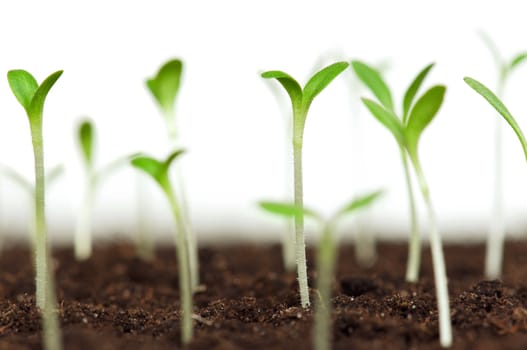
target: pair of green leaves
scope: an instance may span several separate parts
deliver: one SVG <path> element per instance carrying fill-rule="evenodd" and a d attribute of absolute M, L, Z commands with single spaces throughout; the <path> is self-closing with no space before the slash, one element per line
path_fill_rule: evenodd
<path fill-rule="evenodd" d="M 49 76 L 39 85 L 34 77 L 28 72 L 24 70 L 12 70 L 7 73 L 8 82 L 13 93 L 26 112 L 28 116 L 31 125 L 40 124 L 42 120 L 43 109 L 45 100 L 50 90 L 62 74 L 62 70 L 55 72 Z"/>
<path fill-rule="evenodd" d="M 152 157 L 144 155 L 139 155 L 135 157 L 131 160 L 131 164 L 135 167 L 139 169 L 147 174 L 153 178 L 161 187 L 165 192 L 170 190 L 169 174 L 169 170 L 171 163 L 186 151 L 180 149 L 174 151 L 163 161 L 158 160 Z"/>
<path fill-rule="evenodd" d="M 147 87 L 150 91 L 164 112 L 171 114 L 174 109 L 175 100 L 179 90 L 183 65 L 182 61 L 178 59 L 172 59 L 164 64 L 153 78 L 147 79 L 146 83 Z"/>
<path fill-rule="evenodd" d="M 432 68 L 433 64 L 426 66 L 416 77 L 405 92 L 403 100 L 403 109 L 400 119 L 395 111 L 391 92 L 378 71 L 364 63 L 359 61 L 352 61 L 352 67 L 359 78 L 370 90 L 379 102 L 366 98 L 362 98 L 362 101 L 375 118 L 387 128 L 393 135 L 396 139 L 399 145 L 406 148 L 412 157 L 417 157 L 418 143 L 421 135 L 424 130 L 434 118 L 442 104 L 446 88 L 441 85 L 436 85 L 429 89 L 414 102 L 421 85 Z"/>
<path fill-rule="evenodd" d="M 303 89 L 296 80 L 286 73 L 282 71 L 268 71 L 261 74 L 262 77 L 268 79 L 276 79 L 284 88 L 290 97 L 295 117 L 300 117 L 300 120 L 294 120 L 295 127 L 303 127 L 308 110 L 314 98 L 336 78 L 341 73 L 347 68 L 349 64 L 345 62 L 338 62 L 324 68 L 313 75 L 305 85 Z"/>
<path fill-rule="evenodd" d="M 469 77 L 465 77 L 464 80 L 469 86 L 484 98 L 488 101 L 491 106 L 503 117 L 512 128 L 516 134 L 522 146 L 526 158 L 527 160 L 527 141 L 519 125 L 507 108 L 499 98 L 489 89 L 484 85 L 478 81 Z"/>
<path fill-rule="evenodd" d="M 292 204 L 287 203 L 264 201 L 259 203 L 261 208 L 270 213 L 281 216 L 291 218 L 299 216 L 310 217 L 322 222 L 322 216 L 313 210 Z M 381 196 L 383 192 L 381 191 L 377 191 L 357 198 L 351 201 L 339 210 L 333 218 L 337 219 L 342 216 L 354 212 L 359 209 L 367 207 Z"/>

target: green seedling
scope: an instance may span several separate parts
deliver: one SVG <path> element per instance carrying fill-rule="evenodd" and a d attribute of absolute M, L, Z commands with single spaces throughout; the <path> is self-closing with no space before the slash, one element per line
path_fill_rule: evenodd
<path fill-rule="evenodd" d="M 322 233 L 318 246 L 317 253 L 317 288 L 320 298 L 316 305 L 313 338 L 314 349 L 319 350 L 329 350 L 331 347 L 331 314 L 332 310 L 331 297 L 331 287 L 335 272 L 335 268 L 338 256 L 338 240 L 335 234 L 337 224 L 341 218 L 371 204 L 380 196 L 382 192 L 378 191 L 358 198 L 352 201 L 334 214 L 331 218 L 324 220 L 322 216 L 312 210 L 292 204 L 288 204 L 273 202 L 261 202 L 260 205 L 264 210 L 277 215 L 293 218 L 298 216 L 314 218 L 320 225 Z"/>
<path fill-rule="evenodd" d="M 341 73 L 348 67 L 348 63 L 344 62 L 337 62 L 321 70 L 312 76 L 302 89 L 299 83 L 289 75 L 281 71 L 269 71 L 262 73 L 262 77 L 268 79 L 275 79 L 281 84 L 288 94 L 291 101 L 293 114 L 293 133 L 292 137 L 294 165 L 294 202 L 296 206 L 303 207 L 303 188 L 302 165 L 302 153 L 304 128 L 309 108 L 314 98 L 336 78 Z M 307 308 L 310 304 L 308 289 L 306 255 L 305 251 L 304 224 L 303 215 L 297 215 L 295 218 L 295 241 L 297 270 L 301 302 L 302 307 Z"/>
<path fill-rule="evenodd" d="M 42 310 L 44 339 L 45 348 L 54 350 L 61 349 L 59 323 L 56 308 L 56 300 L 53 280 L 49 263 L 50 255 L 47 239 L 45 211 L 45 180 L 42 127 L 44 103 L 50 90 L 62 74 L 61 70 L 50 75 L 39 85 L 36 80 L 29 72 L 22 70 L 12 70 L 7 73 L 7 78 L 12 92 L 25 110 L 29 121 L 34 155 L 35 183 L 34 187 L 35 213 L 35 239 L 34 258 L 36 274 L 36 304 Z"/>
<path fill-rule="evenodd" d="M 491 221 L 487 239 L 485 266 L 485 276 L 490 279 L 495 279 L 501 277 L 505 234 L 505 224 L 503 206 L 503 164 L 502 120 L 497 117 L 495 121 L 494 140 L 494 145 L 495 149 L 494 156 L 494 182 Z M 498 98 L 503 99 L 507 81 L 509 80 L 511 73 L 527 59 L 527 52 L 519 53 L 509 60 L 503 58 L 495 44 L 487 34 L 481 33 L 482 39 L 493 56 L 498 74 L 496 93 Z"/>
<path fill-rule="evenodd" d="M 29 226 L 30 240 L 33 248 L 35 249 L 36 240 L 36 236 L 34 224 L 36 215 L 34 206 L 35 200 L 35 189 L 34 185 L 21 174 L 13 168 L 3 164 L 0 164 L 0 172 L 7 178 L 25 192 L 32 201 L 33 205 L 32 216 L 33 214 L 33 220 L 30 220 Z M 45 177 L 46 181 L 46 188 L 49 189 L 49 186 L 56 182 L 60 178 L 64 172 L 64 166 L 61 164 L 53 167 L 47 173 Z"/>
<path fill-rule="evenodd" d="M 193 332 L 192 315 L 193 304 L 192 299 L 192 291 L 190 271 L 190 263 L 188 231 L 182 212 L 170 180 L 169 171 L 170 166 L 184 151 L 178 150 L 170 154 L 166 160 L 162 161 L 146 156 L 137 156 L 131 160 L 131 164 L 135 167 L 150 175 L 161 188 L 167 199 L 170 205 L 177 229 L 175 237 L 178 263 L 179 269 L 179 285 L 182 310 L 181 331 L 181 339 L 184 346 L 191 341 Z"/>
<path fill-rule="evenodd" d="M 178 59 L 171 59 L 162 65 L 154 77 L 146 80 L 146 85 L 155 100 L 159 106 L 166 123 L 168 133 L 168 138 L 171 148 L 178 148 L 178 133 L 176 121 L 175 103 L 179 91 L 183 66 L 183 62 Z M 197 241 L 194 232 L 191 231 L 190 219 L 184 183 L 179 164 L 176 164 L 175 169 L 176 185 L 176 192 L 183 216 L 189 229 L 190 264 L 192 287 L 194 291 L 198 289 L 199 281 L 199 264 L 197 250 Z M 145 235 L 139 240 L 146 242 Z"/>
<path fill-rule="evenodd" d="M 99 169 L 96 169 L 95 158 L 95 126 L 90 120 L 86 119 L 80 123 L 77 131 L 78 141 L 81 151 L 85 173 L 85 185 L 82 205 L 79 214 L 74 237 L 74 253 L 77 260 L 84 260 L 90 257 L 92 252 L 92 232 L 91 225 L 93 208 L 96 191 L 102 180 L 127 162 L 136 155 L 119 157 Z"/>
<path fill-rule="evenodd" d="M 421 71 L 410 85 L 404 96 L 401 117 L 399 118 L 395 111 L 390 90 L 377 71 L 363 63 L 355 60 L 351 65 L 359 77 L 377 98 L 378 102 L 365 98 L 362 101 L 374 117 L 390 131 L 398 144 L 403 162 L 410 201 L 412 233 L 409 250 L 409 267 L 407 273 L 407 280 L 416 280 L 418 275 L 421 242 L 418 234 L 414 200 L 407 160 L 407 156 L 412 163 L 423 199 L 427 208 L 430 227 L 430 239 L 439 316 L 440 345 L 448 348 L 452 342 L 452 335 L 446 271 L 441 240 L 432 203 L 428 185 L 422 169 L 418 151 L 418 144 L 423 131 L 433 119 L 441 107 L 446 89 L 444 86 L 438 85 L 431 87 L 414 102 L 420 87 L 423 81 L 433 65 L 428 65 Z"/>

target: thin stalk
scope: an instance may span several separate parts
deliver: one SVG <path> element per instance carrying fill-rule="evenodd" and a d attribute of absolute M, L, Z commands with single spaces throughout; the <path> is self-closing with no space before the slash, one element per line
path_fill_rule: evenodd
<path fill-rule="evenodd" d="M 86 173 L 85 186 L 82 205 L 79 215 L 75 232 L 74 250 L 76 259 L 79 260 L 84 260 L 90 257 L 92 253 L 92 232 L 91 227 L 93 204 L 95 189 L 95 177 L 92 169 L 89 166 Z"/>
<path fill-rule="evenodd" d="M 331 349 L 331 314 L 332 310 L 331 297 L 332 284 L 334 273 L 337 252 L 336 251 L 336 245 L 332 233 L 331 223 L 327 223 L 324 227 L 323 235 L 322 235 L 317 255 L 317 288 L 320 298 L 316 305 L 313 335 L 314 350 L 327 350 Z"/>
<path fill-rule="evenodd" d="M 184 219 L 172 187 L 168 183 L 164 188 L 168 198 L 174 217 L 177 229 L 175 236 L 177 255 L 179 270 L 179 286 L 182 312 L 181 319 L 181 335 L 183 345 L 188 344 L 192 339 L 193 334 L 192 313 L 192 292 L 190 275 L 188 238 Z"/>
<path fill-rule="evenodd" d="M 421 262 L 421 241 L 418 226 L 416 208 L 408 161 L 404 149 L 400 146 L 401 155 L 405 176 L 409 201 L 410 221 L 410 237 L 408 251 L 409 251 L 406 274 L 406 282 L 415 283 L 418 281 Z"/>
<path fill-rule="evenodd" d="M 302 215 L 297 215 L 295 218 L 295 231 L 296 251 L 297 271 L 302 308 L 308 308 L 310 305 L 307 272 L 306 253 L 304 231 L 304 219 Z M 302 143 L 294 142 L 293 146 L 294 168 L 294 204 L 299 207 L 303 207 L 303 188 L 302 165 Z"/>
<path fill-rule="evenodd" d="M 42 311 L 43 325 L 44 347 L 48 350 L 59 350 L 62 348 L 60 338 L 59 322 L 56 307 L 56 299 L 49 260 L 50 254 L 47 241 L 45 214 L 45 182 L 43 144 L 42 130 L 41 125 L 32 125 L 31 130 L 34 156 L 35 170 L 35 243 L 36 287 L 36 301 L 37 307 Z"/>
<path fill-rule="evenodd" d="M 154 244 L 152 234 L 152 226 L 149 214 L 148 216 L 150 206 L 148 204 L 150 201 L 149 192 L 145 189 L 146 183 L 140 174 L 136 174 L 137 207 L 137 221 L 138 219 L 137 228 L 137 253 L 144 261 L 151 261 L 154 257 Z"/>
<path fill-rule="evenodd" d="M 502 124 L 503 122 L 501 118 L 496 118 L 495 122 L 494 145 L 495 143 L 494 158 L 494 177 L 492 217 L 487 239 L 485 266 L 485 276 L 490 279 L 495 279 L 501 277 L 505 234 L 505 226 L 503 208 L 503 159 Z M 498 82 L 497 93 L 498 97 L 502 99 L 505 80 L 505 75 L 502 74 Z"/>
<path fill-rule="evenodd" d="M 438 308 L 439 327 L 440 345 L 446 348 L 451 346 L 452 342 L 452 328 L 450 314 L 450 309 L 446 271 L 446 267 L 444 259 L 441 238 L 438 228 L 436 217 L 434 212 L 427 182 L 418 160 L 412 159 L 415 171 L 422 195 L 427 208 L 430 227 L 430 241 L 434 274 L 434 278 Z"/>

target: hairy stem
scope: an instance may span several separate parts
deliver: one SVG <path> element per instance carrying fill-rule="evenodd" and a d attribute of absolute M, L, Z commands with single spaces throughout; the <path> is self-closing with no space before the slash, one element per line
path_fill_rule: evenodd
<path fill-rule="evenodd" d="M 428 213 L 430 229 L 430 241 L 434 274 L 434 278 L 438 308 L 439 327 L 440 345 L 446 348 L 451 346 L 452 342 L 452 330 L 447 280 L 445 263 L 443 253 L 441 238 L 438 227 L 429 192 L 429 188 L 423 173 L 419 161 L 413 158 L 413 163 L 424 201 L 426 205 Z"/>
<path fill-rule="evenodd" d="M 408 257 L 406 275 L 406 282 L 414 283 L 418 281 L 421 262 L 421 241 L 419 233 L 415 201 L 407 156 L 402 146 L 400 149 L 402 159 L 409 202 L 410 220 L 410 237 L 408 251 Z"/>
<path fill-rule="evenodd" d="M 495 121 L 494 140 L 495 145 L 494 154 L 494 175 L 493 202 L 491 221 L 487 239 L 485 265 L 485 276 L 490 279 L 495 279 L 501 277 L 505 234 L 505 228 L 503 208 L 503 171 L 502 150 L 503 146 L 502 137 L 502 128 L 503 120 L 497 116 Z M 506 77 L 502 75 L 499 80 L 497 90 L 497 96 L 502 99 L 504 85 Z"/>
<path fill-rule="evenodd" d="M 317 288 L 320 298 L 316 304 L 314 320 L 313 341 L 315 350 L 327 350 L 331 349 L 331 314 L 332 310 L 331 297 L 331 290 L 334 273 L 337 252 L 336 251 L 336 245 L 332 233 L 330 222 L 324 226 L 323 234 L 320 241 L 317 256 Z"/>
<path fill-rule="evenodd" d="M 74 249 L 76 260 L 84 260 L 90 257 L 92 253 L 92 230 L 91 225 L 92 217 L 93 201 L 95 189 L 95 179 L 92 168 L 88 167 L 86 174 L 85 185 L 83 201 L 80 210 L 75 232 Z"/>
<path fill-rule="evenodd" d="M 300 294 L 302 308 L 308 308 L 310 305 L 307 272 L 306 253 L 304 231 L 304 219 L 302 215 L 295 216 L 295 232 L 296 252 L 297 270 Z M 294 143 L 293 147 L 294 149 L 293 156 L 294 154 L 294 204 L 299 207 L 303 207 L 303 188 L 302 165 L 302 147 L 301 143 Z"/>
<path fill-rule="evenodd" d="M 181 336 L 182 344 L 185 345 L 189 343 L 192 339 L 193 335 L 192 312 L 193 307 L 189 260 L 189 244 L 184 219 L 178 203 L 171 186 L 167 184 L 164 188 L 170 203 L 171 208 L 173 213 L 177 229 L 175 235 L 177 255 L 179 270 L 179 284 L 182 313 L 181 318 Z"/>

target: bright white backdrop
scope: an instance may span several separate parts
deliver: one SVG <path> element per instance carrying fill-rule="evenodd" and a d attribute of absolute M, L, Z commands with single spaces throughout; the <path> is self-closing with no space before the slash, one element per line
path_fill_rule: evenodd
<path fill-rule="evenodd" d="M 491 205 L 494 112 L 461 81 L 466 74 L 495 87 L 497 74 L 492 57 L 477 34 L 485 30 L 497 43 L 506 58 L 527 49 L 525 7 L 521 1 L 276 1 L 31 1 L 1 2 L 0 7 L 0 74 L 16 68 L 28 69 L 40 81 L 55 70 L 64 69 L 64 74 L 49 95 L 44 117 L 46 165 L 65 163 L 67 170 L 62 180 L 49 190 L 47 201 L 51 235 L 69 236 L 80 197 L 82 182 L 74 131 L 81 115 L 91 116 L 98 128 L 98 160 L 101 165 L 128 152 L 143 151 L 162 157 L 168 152 L 162 119 L 143 83 L 167 58 L 178 57 L 185 61 L 184 76 L 176 108 L 182 144 L 188 149 L 183 164 L 194 224 L 200 235 L 243 234 L 247 238 L 279 235 L 281 224 L 258 210 L 254 203 L 261 199 L 283 199 L 290 170 L 289 151 L 285 142 L 288 111 L 281 108 L 268 82 L 258 76 L 264 70 L 281 69 L 303 82 L 321 63 L 358 58 L 370 63 L 387 62 L 386 77 L 398 102 L 413 76 L 430 61 L 438 63 L 426 83 L 442 83 L 448 86 L 446 101 L 439 115 L 423 136 L 421 154 L 443 233 L 450 238 L 473 237 L 486 231 Z M 314 101 L 306 124 L 304 153 L 305 203 L 328 215 L 353 195 L 370 189 L 385 188 L 388 194 L 366 216 L 372 231 L 403 235 L 407 226 L 407 204 L 400 160 L 392 137 L 363 110 L 358 97 L 363 93 L 349 69 Z M 132 233 L 136 224 L 136 177 L 133 169 L 123 168 L 101 187 L 94 216 L 97 234 Z M 32 157 L 27 120 L 4 79 L 0 79 L 0 161 L 32 178 Z M 511 234 L 522 235 L 525 230 L 527 167 L 514 134 L 505 128 L 505 190 L 507 222 Z M 29 211 L 27 197 L 7 180 L 0 181 L 0 220 L 5 232 L 14 227 L 24 232 Z M 507 86 L 506 103 L 527 129 L 525 94 L 527 83 L 527 65 L 517 70 Z M 152 212 L 155 230 L 164 236 L 172 222 L 164 201 L 152 186 Z"/>

